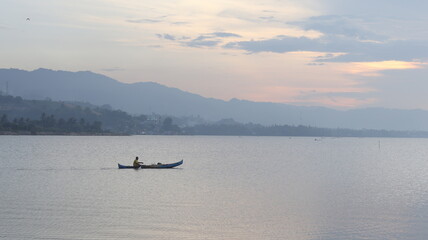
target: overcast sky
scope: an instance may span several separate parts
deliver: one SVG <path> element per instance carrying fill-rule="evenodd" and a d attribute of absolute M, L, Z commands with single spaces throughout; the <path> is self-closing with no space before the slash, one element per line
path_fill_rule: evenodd
<path fill-rule="evenodd" d="M 72 71 L 88 70 L 106 75 L 125 83 L 151 81 L 210 97 L 228 100 L 232 98 L 338 108 L 356 108 L 376 106 L 409 109 L 417 108 L 428 109 L 428 35 L 427 18 L 428 1 L 418 0 L 288 0 L 215 0 L 211 1 L 189 0 L 176 1 L 116 0 L 2 0 L 0 10 L 0 68 L 17 68 L 27 70 L 42 68 Z"/>

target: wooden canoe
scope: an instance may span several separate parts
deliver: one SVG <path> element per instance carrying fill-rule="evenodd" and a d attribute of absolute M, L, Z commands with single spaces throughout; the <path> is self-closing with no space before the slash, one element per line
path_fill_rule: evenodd
<path fill-rule="evenodd" d="M 118 168 L 121 169 L 127 169 L 134 168 L 132 169 L 147 168 L 154 168 L 158 169 L 165 168 L 173 168 L 178 166 L 182 164 L 183 162 L 183 160 L 173 163 L 165 164 L 162 164 L 162 163 L 146 165 L 145 164 L 141 165 L 140 166 L 136 168 L 133 166 L 122 165 L 118 163 Z"/>

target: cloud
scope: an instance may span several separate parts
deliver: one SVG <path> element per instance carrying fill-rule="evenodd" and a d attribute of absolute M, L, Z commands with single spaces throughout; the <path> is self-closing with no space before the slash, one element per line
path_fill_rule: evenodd
<path fill-rule="evenodd" d="M 131 20 L 126 20 L 127 22 L 134 23 L 157 23 L 162 22 L 161 20 L 151 19 L 129 19 Z"/>
<path fill-rule="evenodd" d="M 170 40 L 175 41 L 175 37 L 172 35 L 168 34 L 164 34 L 163 37 L 164 38 L 168 40 Z"/>
<path fill-rule="evenodd" d="M 348 14 L 370 16 L 392 16 L 401 18 L 418 17 L 426 17 L 426 10 L 428 7 L 428 2 L 424 0 L 409 0 L 405 1 L 399 0 L 378 0 L 374 1 L 370 0 L 348 1 L 338 0 L 320 0 L 320 5 L 324 6 L 325 9 L 330 12 L 339 12 L 343 14 Z"/>
<path fill-rule="evenodd" d="M 247 51 L 251 53 L 266 52 L 271 52 L 282 53 L 300 51 L 317 51 L 323 48 L 320 43 L 314 40 L 304 37 L 297 38 L 295 37 L 279 36 L 271 39 L 257 41 L 257 40 L 246 41 L 232 42 L 225 45 L 225 48 L 241 49 Z"/>
<path fill-rule="evenodd" d="M 198 37 L 191 41 L 205 41 L 205 39 L 211 39 L 215 37 L 211 35 L 202 35 Z"/>
<path fill-rule="evenodd" d="M 320 66 L 324 65 L 324 63 L 320 63 L 313 62 L 306 64 L 309 66 Z"/>
<path fill-rule="evenodd" d="M 174 41 L 176 40 L 176 37 L 172 35 L 168 34 L 156 34 L 157 37 L 163 39 Z"/>
<path fill-rule="evenodd" d="M 184 46 L 196 48 L 205 47 L 213 47 L 217 46 L 221 43 L 222 43 L 224 38 L 241 38 L 241 36 L 237 34 L 233 33 L 225 32 L 214 32 L 212 33 L 204 34 L 197 37 L 192 38 L 187 36 L 177 37 L 173 35 L 169 34 L 156 34 L 157 38 L 164 39 L 172 41 L 178 41 Z"/>
<path fill-rule="evenodd" d="M 344 54 L 326 55 L 322 58 L 316 59 L 317 62 L 363 62 L 378 61 L 397 60 L 401 61 L 426 60 L 428 59 L 428 42 L 424 41 L 408 40 L 392 40 L 383 42 L 361 41 L 354 38 L 343 36 L 325 36 L 314 39 L 303 37 L 278 36 L 272 39 L 260 40 L 231 42 L 225 45 L 224 48 L 235 49 L 240 49 L 252 53 L 267 52 L 282 53 L 304 51 L 331 53 L 342 53 Z"/>
<path fill-rule="evenodd" d="M 189 22 L 179 21 L 175 22 L 173 22 L 170 24 L 177 25 L 185 25 L 189 24 Z"/>
<path fill-rule="evenodd" d="M 341 55 L 330 59 L 326 59 L 325 61 L 332 62 L 359 62 L 382 61 L 424 61 L 428 60 L 428 42 L 419 40 L 393 40 L 381 43 L 365 42 L 360 42 L 356 41 L 352 42 L 348 42 L 348 49 L 346 49 L 347 54 Z M 333 40 L 331 44 L 336 44 Z"/>
<path fill-rule="evenodd" d="M 331 53 L 332 55 L 325 55 L 319 58 L 314 59 L 315 62 L 360 62 L 383 61 L 395 60 L 398 61 L 423 61 L 428 59 L 428 39 L 419 37 L 415 38 L 403 36 L 397 37 L 395 31 L 390 30 L 386 31 L 382 31 L 385 25 L 389 25 L 394 22 L 390 18 L 374 17 L 358 17 L 350 15 L 323 15 L 311 17 L 300 21 L 287 22 L 288 25 L 295 26 L 305 31 L 315 31 L 321 33 L 319 37 L 280 35 L 269 37 L 263 37 L 258 40 L 235 41 L 224 44 L 224 48 L 229 49 L 240 49 L 252 53 L 268 52 L 281 53 L 307 51 L 325 53 Z M 395 20 L 401 24 L 405 24 L 405 21 Z"/>
<path fill-rule="evenodd" d="M 241 36 L 237 34 L 225 32 L 214 32 L 216 33 L 212 33 L 212 35 L 219 37 L 225 38 L 226 37 L 234 37 L 241 38 Z"/>
<path fill-rule="evenodd" d="M 310 17 L 304 21 L 290 22 L 288 23 L 302 28 L 305 30 L 315 30 L 327 35 L 336 35 L 349 37 L 358 39 L 363 40 L 371 40 L 382 41 L 388 39 L 384 36 L 376 33 L 364 26 L 369 25 L 369 21 L 366 19 L 349 16 L 329 15 Z"/>
<path fill-rule="evenodd" d="M 275 20 L 275 17 L 271 16 L 261 16 L 263 17 L 259 17 L 259 19 L 267 21 L 271 21 Z"/>
<path fill-rule="evenodd" d="M 428 75 L 428 68 L 426 67 L 412 69 L 386 70 L 381 72 L 382 74 L 369 77 L 367 76 L 354 76 L 354 80 L 358 81 L 360 85 L 369 88 L 376 89 L 377 106 L 381 106 L 393 108 L 410 108 L 408 107 L 426 109 L 426 100 L 428 85 L 428 81 L 424 81 Z"/>
<path fill-rule="evenodd" d="M 214 32 L 212 33 L 206 34 L 198 36 L 198 37 L 188 41 L 183 42 L 184 45 L 191 47 L 213 47 L 218 45 L 223 42 L 223 38 L 241 38 L 241 36 L 237 34 L 233 33 L 225 32 Z"/>
<path fill-rule="evenodd" d="M 221 41 L 217 40 L 204 40 L 204 38 L 199 38 L 201 37 L 194 39 L 190 41 L 184 42 L 183 44 L 190 47 L 213 47 L 218 45 Z"/>
<path fill-rule="evenodd" d="M 346 68 L 345 66 L 346 71 L 352 74 L 358 74 L 368 76 L 377 76 L 381 74 L 379 72 L 387 70 L 396 70 L 415 69 L 422 68 L 427 65 L 422 63 L 416 62 L 394 61 L 381 61 L 379 62 L 358 62 L 350 63 Z"/>

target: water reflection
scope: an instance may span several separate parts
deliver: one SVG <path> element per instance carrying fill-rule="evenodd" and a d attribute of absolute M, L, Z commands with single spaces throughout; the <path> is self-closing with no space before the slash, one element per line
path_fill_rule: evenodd
<path fill-rule="evenodd" d="M 167 137 L 145 136 L 123 137 L 35 137 L 1 136 L 0 141 L 0 193 L 0 238 L 11 239 L 292 239 L 301 240 L 324 239 L 426 239 L 428 232 L 426 228 L 428 213 L 427 202 L 428 184 L 427 139 L 382 139 L 382 148 L 379 150 L 378 139 L 335 139 L 325 138 L 317 142 L 310 138 L 218 137 Z M 176 159 L 185 159 L 185 164 L 179 169 L 155 170 L 117 170 L 117 162 L 130 161 L 142 152 L 144 157 L 142 161 L 172 162 Z"/>

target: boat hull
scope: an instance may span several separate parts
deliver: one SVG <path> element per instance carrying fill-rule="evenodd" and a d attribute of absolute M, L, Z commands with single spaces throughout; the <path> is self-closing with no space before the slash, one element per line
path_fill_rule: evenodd
<path fill-rule="evenodd" d="M 181 160 L 181 161 L 173 163 L 167 164 L 159 164 L 143 165 L 139 165 L 141 166 L 136 168 L 133 166 L 122 165 L 118 163 L 118 168 L 121 169 L 131 169 L 148 168 L 156 169 L 169 168 L 173 168 L 178 166 L 182 164 L 183 162 L 183 160 Z"/>

